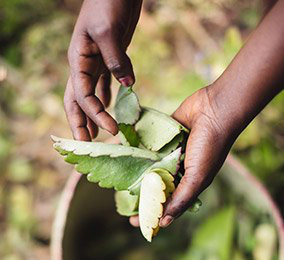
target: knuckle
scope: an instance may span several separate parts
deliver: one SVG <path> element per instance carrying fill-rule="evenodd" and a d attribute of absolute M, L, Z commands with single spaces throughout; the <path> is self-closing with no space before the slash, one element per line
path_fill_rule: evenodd
<path fill-rule="evenodd" d="M 114 34 L 115 30 L 114 29 L 114 25 L 111 23 L 104 23 L 106 24 L 90 26 L 89 33 L 91 35 L 96 39 L 102 39 L 106 37 L 108 37 Z"/>
<path fill-rule="evenodd" d="M 82 94 L 79 90 L 79 92 L 77 91 L 75 95 L 75 98 L 78 104 L 83 104 L 85 99 L 87 98 L 87 96 Z"/>
<path fill-rule="evenodd" d="M 125 66 L 118 61 L 118 60 L 114 58 L 111 58 L 105 61 L 106 65 L 111 73 L 115 73 L 120 72 L 124 70 Z"/>
<path fill-rule="evenodd" d="M 111 56 L 105 60 L 105 63 L 111 73 L 115 74 L 118 73 L 118 74 L 122 73 L 126 73 L 132 70 L 131 65 L 128 58 L 126 57 L 124 57 L 120 59 L 117 57 Z"/>

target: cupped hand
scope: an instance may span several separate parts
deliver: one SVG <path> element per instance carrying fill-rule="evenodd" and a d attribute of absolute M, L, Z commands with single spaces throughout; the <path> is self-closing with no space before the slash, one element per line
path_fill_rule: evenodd
<path fill-rule="evenodd" d="M 231 120 L 226 120 L 223 116 L 222 111 L 211 94 L 211 85 L 198 91 L 194 94 L 186 99 L 174 113 L 172 117 L 178 121 L 186 127 L 191 130 L 187 143 L 184 165 L 185 169 L 185 173 L 176 189 L 170 198 L 166 202 L 163 215 L 159 223 L 160 227 L 166 227 L 176 218 L 182 214 L 194 201 L 202 191 L 208 187 L 216 175 L 223 163 L 236 137 L 235 132 L 235 128 L 231 126 Z M 134 226 L 139 226 L 138 216 L 130 217 L 130 223 Z"/>
<path fill-rule="evenodd" d="M 159 225 L 165 227 L 186 210 L 197 197 L 213 180 L 223 163 L 232 145 L 238 136 L 245 128 L 275 96 L 283 90 L 284 82 L 284 38 L 278 36 L 284 34 L 284 26 L 277 26 L 284 23 L 284 1 L 278 1 L 264 18 L 220 77 L 211 85 L 198 91 L 183 102 L 173 115 L 175 119 L 191 130 L 187 143 L 185 161 L 185 173 L 178 186 L 166 203 Z M 139 225 L 137 217 L 132 217 L 129 221 L 134 225 Z"/>
<path fill-rule="evenodd" d="M 115 135 L 118 131 L 117 124 L 110 114 L 105 111 L 105 107 L 109 104 L 111 96 L 110 90 L 111 74 L 123 85 L 127 87 L 133 84 L 135 79 L 131 61 L 125 52 L 130 42 L 136 26 L 140 13 L 142 0 L 85 0 L 83 4 L 77 21 L 74 30 L 68 52 L 68 57 L 70 68 L 70 76 L 67 85 L 64 98 L 64 104 L 65 110 L 73 135 L 75 139 L 88 141 L 95 137 L 100 127 Z"/>

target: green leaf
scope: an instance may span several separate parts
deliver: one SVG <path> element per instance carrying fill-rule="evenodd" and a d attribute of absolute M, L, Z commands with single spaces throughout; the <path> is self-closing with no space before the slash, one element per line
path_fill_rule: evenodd
<path fill-rule="evenodd" d="M 87 155 L 91 157 L 96 157 L 105 155 L 114 158 L 114 157 L 129 156 L 149 159 L 155 161 L 160 159 L 159 154 L 149 151 L 133 147 L 127 147 L 122 145 L 114 144 L 109 144 L 98 142 L 92 142 L 78 141 L 70 139 L 61 138 L 54 136 L 50 136 L 54 142 L 54 148 L 74 153 L 76 155 Z"/>
<path fill-rule="evenodd" d="M 169 172 L 173 175 L 176 175 L 179 169 L 180 163 L 182 156 L 181 148 L 178 148 L 170 154 L 166 156 L 159 161 L 153 164 L 149 169 L 150 170 L 158 168 L 161 168 Z"/>
<path fill-rule="evenodd" d="M 141 110 L 138 99 L 136 95 L 132 90 L 132 88 L 128 88 L 121 85 L 117 96 L 115 107 L 115 116 L 118 123 L 122 123 L 127 124 L 134 125 L 137 121 L 139 119 Z"/>
<path fill-rule="evenodd" d="M 143 108 L 140 120 L 136 123 L 135 128 L 140 138 L 142 144 L 149 150 L 158 151 L 167 144 L 171 142 L 175 137 L 183 131 L 187 132 L 189 131 L 172 118 L 166 114 L 160 112 L 153 109 L 147 108 Z"/>
<path fill-rule="evenodd" d="M 117 126 L 119 126 L 120 134 L 123 135 L 121 139 L 123 145 L 126 145 L 134 147 L 138 147 L 140 142 L 139 137 L 136 131 L 135 130 L 133 125 L 126 124 L 122 123 L 121 123 Z"/>
<path fill-rule="evenodd" d="M 201 200 L 197 198 L 196 200 L 188 209 L 189 212 L 194 212 L 194 213 L 198 212 L 200 208 L 202 205 L 202 204 Z"/>
<path fill-rule="evenodd" d="M 134 195 L 139 194 L 141 182 L 145 174 L 156 168 L 164 169 L 174 175 L 176 172 L 178 167 L 181 154 L 181 149 L 179 148 L 169 155 L 163 158 L 161 158 L 159 154 L 146 150 L 133 147 L 129 147 L 116 144 L 108 144 L 96 142 L 86 142 L 60 138 L 52 136 L 54 142 L 54 148 L 61 154 L 65 156 L 65 161 L 75 165 L 77 171 L 83 174 L 87 174 L 87 178 L 90 182 L 94 182 L 105 188 L 114 188 L 117 190 L 129 190 Z"/>
<path fill-rule="evenodd" d="M 116 191 L 115 194 L 115 199 L 117 212 L 121 215 L 126 216 L 130 216 L 137 215 L 138 213 L 138 196 L 136 195 L 131 195 L 129 191 Z"/>
<path fill-rule="evenodd" d="M 120 136 L 121 143 L 124 145 L 145 148 L 149 150 L 162 152 L 160 153 L 165 156 L 173 151 L 181 144 L 185 137 L 184 132 L 188 132 L 188 130 L 170 116 L 150 108 L 142 108 L 142 111 L 137 97 L 131 88 L 126 88 L 121 85 L 116 101 L 115 110 L 116 118 L 119 124 Z"/>
<path fill-rule="evenodd" d="M 162 169 L 168 172 L 173 175 L 175 175 L 179 169 L 179 165 L 181 156 L 181 148 L 179 148 L 173 152 L 165 157 L 161 160 L 154 163 L 137 179 L 135 183 L 134 183 L 128 188 L 132 195 L 133 194 L 139 194 L 141 182 L 144 177 L 147 173 L 151 172 L 157 169 Z"/>
<path fill-rule="evenodd" d="M 79 172 L 84 174 L 88 174 L 87 177 L 88 181 L 93 182 L 98 182 L 100 187 L 109 188 L 113 187 L 117 190 L 126 190 L 146 171 L 149 166 L 153 164 L 153 161 L 143 158 L 138 158 L 130 156 L 124 156 L 111 158 L 110 156 L 101 156 L 97 157 L 83 156 L 76 155 L 72 153 L 67 154 L 66 161 L 73 164 L 77 164 L 75 169 Z"/>
<path fill-rule="evenodd" d="M 185 134 L 186 133 L 182 132 L 176 136 L 167 144 L 158 151 L 159 153 L 160 154 L 167 155 L 174 151 L 175 150 L 182 144 L 185 139 Z"/>
<path fill-rule="evenodd" d="M 116 203 L 117 211 L 120 215 L 126 216 L 130 216 L 138 214 L 138 205 L 140 193 L 139 196 L 135 195 L 133 195 L 128 191 L 117 191 L 115 194 L 115 199 Z M 175 188 L 174 181 L 174 177 L 167 171 L 163 169 L 154 169 L 153 168 L 152 173 L 157 173 L 162 179 L 165 185 L 165 189 L 164 191 L 166 198 L 173 192 Z M 145 176 L 148 174 L 144 175 Z"/>
<path fill-rule="evenodd" d="M 56 137 L 52 137 L 55 142 L 53 147 L 63 155 L 65 155 L 65 161 L 76 165 L 76 170 L 81 173 L 87 174 L 87 179 L 91 182 L 98 182 L 101 187 L 108 188 L 114 187 L 117 190 L 125 190 L 138 180 L 141 175 L 152 165 L 156 162 L 160 160 L 159 156 L 155 153 L 137 148 L 118 145 L 100 143 L 76 141 L 67 139 L 63 139 Z"/>
<path fill-rule="evenodd" d="M 233 240 L 233 236 L 235 217 L 235 209 L 232 207 L 228 207 L 221 210 L 215 214 L 211 216 L 196 230 L 190 247 L 187 254 L 184 257 L 184 259 L 208 259 L 211 257 L 215 259 L 226 260 L 231 258 L 231 249 Z"/>

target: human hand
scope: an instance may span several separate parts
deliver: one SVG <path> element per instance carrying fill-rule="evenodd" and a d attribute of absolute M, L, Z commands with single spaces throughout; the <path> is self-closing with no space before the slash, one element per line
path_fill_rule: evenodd
<path fill-rule="evenodd" d="M 64 104 L 65 110 L 74 138 L 80 140 L 89 141 L 97 135 L 98 127 L 105 129 L 114 135 L 118 132 L 117 123 L 105 109 L 109 104 L 111 96 L 110 90 L 111 74 L 124 86 L 129 86 L 133 84 L 135 79 L 131 62 L 126 53 L 126 50 L 130 42 L 140 15 L 142 0 L 134 0 L 130 1 L 124 0 L 85 0 L 83 4 L 77 21 L 74 30 L 68 52 L 68 57 L 70 68 L 70 75 L 67 85 L 64 98 Z"/>
<path fill-rule="evenodd" d="M 235 139 L 242 128 L 242 124 L 239 119 L 233 120 L 231 118 L 227 120 L 221 108 L 216 104 L 215 96 L 211 94 L 212 85 L 198 91 L 194 94 L 186 99 L 173 114 L 172 117 L 178 121 L 186 127 L 191 130 L 187 143 L 184 164 L 185 171 L 184 175 L 176 189 L 165 205 L 163 215 L 158 224 L 162 227 L 166 227 L 177 217 L 181 215 L 196 199 L 200 193 L 208 187 L 213 180 L 223 163 Z M 130 223 L 134 226 L 138 226 L 138 216 L 130 217 Z"/>
<path fill-rule="evenodd" d="M 232 145 L 238 136 L 243 130 L 274 97 L 284 89 L 284 38 L 279 36 L 284 35 L 284 26 L 278 26 L 284 24 L 284 1 L 278 1 L 265 17 L 220 77 L 211 85 L 198 91 L 183 102 L 173 115 L 175 119 L 191 130 L 187 143 L 185 161 L 185 173 L 174 193 L 166 203 L 159 225 L 164 228 L 171 223 L 173 219 L 182 214 L 206 187 L 211 183 L 224 161 Z M 137 217 L 132 217 L 129 222 L 135 226 L 139 225 Z"/>

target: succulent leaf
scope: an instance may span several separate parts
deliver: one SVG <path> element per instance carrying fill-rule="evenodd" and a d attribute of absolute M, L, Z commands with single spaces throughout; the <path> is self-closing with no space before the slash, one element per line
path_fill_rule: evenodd
<path fill-rule="evenodd" d="M 138 202 L 139 200 L 137 195 L 131 195 L 128 191 L 122 190 L 124 191 L 116 191 L 115 194 L 115 199 L 117 212 L 121 215 L 126 216 L 130 216 L 137 215 L 138 213 Z"/>
<path fill-rule="evenodd" d="M 145 175 L 141 183 L 141 186 L 139 202 L 139 219 L 140 229 L 143 235 L 147 241 L 151 242 L 153 234 L 156 234 L 159 222 L 159 218 L 162 216 L 163 210 L 163 206 L 162 204 L 166 201 L 166 197 L 165 192 L 166 186 L 162 179 L 160 175 L 154 172 L 150 172 Z"/>
<path fill-rule="evenodd" d="M 139 121 L 135 124 L 135 128 L 142 144 L 149 150 L 158 151 L 173 140 L 177 135 L 184 131 L 188 132 L 188 130 L 168 115 L 155 110 L 150 108 L 143 108 Z"/>
<path fill-rule="evenodd" d="M 121 123 L 133 125 L 136 123 L 140 116 L 141 108 L 137 97 L 135 93 L 133 92 L 131 87 L 128 88 L 123 86 L 120 86 L 119 91 L 117 95 L 115 107 L 115 116 L 118 123 Z"/>

